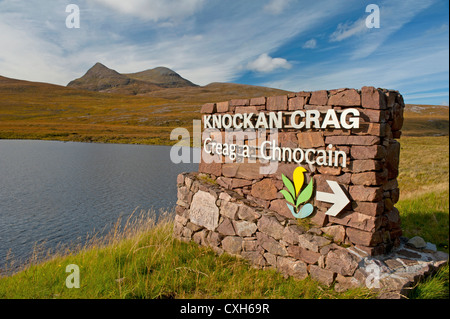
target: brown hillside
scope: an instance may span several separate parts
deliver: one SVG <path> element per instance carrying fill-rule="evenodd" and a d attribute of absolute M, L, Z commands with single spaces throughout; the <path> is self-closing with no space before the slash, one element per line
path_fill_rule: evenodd
<path fill-rule="evenodd" d="M 162 89 L 157 85 L 139 80 L 133 79 L 121 74 L 114 70 L 108 68 L 100 63 L 96 63 L 93 67 L 88 70 L 85 75 L 80 78 L 70 82 L 67 86 L 73 88 L 99 92 L 112 93 L 127 94 L 134 95 L 147 92 Z"/>
<path fill-rule="evenodd" d="M 168 68 L 162 67 L 158 67 L 156 68 L 140 72 L 128 74 L 123 74 L 132 79 L 143 81 L 155 84 L 163 88 L 170 88 L 193 87 L 197 87 L 197 85 L 182 77 L 179 74 Z"/>

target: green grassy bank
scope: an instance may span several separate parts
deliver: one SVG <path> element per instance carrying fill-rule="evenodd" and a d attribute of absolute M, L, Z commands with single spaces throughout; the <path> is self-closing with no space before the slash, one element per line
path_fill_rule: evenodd
<path fill-rule="evenodd" d="M 147 298 L 302 298 L 324 299 L 355 298 L 361 299 L 376 298 L 376 294 L 366 289 L 350 290 L 344 293 L 337 293 L 331 288 L 323 286 L 309 278 L 301 281 L 292 278 L 286 279 L 274 270 L 256 270 L 243 260 L 225 254 L 219 257 L 211 250 L 192 243 L 184 243 L 172 238 L 172 222 L 170 214 L 155 223 L 151 215 L 144 214 L 133 222 L 129 222 L 124 229 L 118 229 L 102 239 L 92 240 L 77 252 L 53 255 L 50 259 L 42 263 L 31 263 L 22 271 L 12 276 L 0 279 L 0 298 L 132 298 L 136 299 Z M 412 298 L 448 298 L 448 265 L 436 275 L 419 284 L 413 291 Z M 445 193 L 438 195 L 432 208 L 424 212 L 427 218 L 422 223 L 420 228 L 426 232 L 426 239 L 435 239 L 439 246 L 448 251 L 444 231 L 432 232 L 436 227 L 433 216 L 442 211 L 439 202 L 444 199 Z M 416 227 L 409 228 L 408 224 L 414 224 L 414 211 L 408 209 L 422 209 L 423 197 L 415 201 L 402 201 L 399 206 L 407 207 L 408 213 L 403 215 L 407 233 L 416 233 Z M 80 288 L 68 289 L 65 284 L 68 274 L 65 270 L 68 264 L 77 264 L 80 269 Z M 447 214 L 447 237 L 448 235 L 448 212 Z"/>

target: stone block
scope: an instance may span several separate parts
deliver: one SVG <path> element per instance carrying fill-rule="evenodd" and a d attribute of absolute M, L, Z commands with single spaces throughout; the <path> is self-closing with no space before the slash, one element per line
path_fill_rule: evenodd
<path fill-rule="evenodd" d="M 330 270 L 324 269 L 318 266 L 314 265 L 310 265 L 309 268 L 309 273 L 312 279 L 316 280 L 317 281 L 326 286 L 330 287 L 334 281 L 336 276 L 336 274 Z"/>
<path fill-rule="evenodd" d="M 399 212 L 397 208 L 393 207 L 387 214 L 386 212 L 386 216 L 388 220 L 388 228 L 391 229 L 395 229 L 400 228 L 401 224 L 401 221 Z"/>
<path fill-rule="evenodd" d="M 397 131 L 401 130 L 404 122 L 404 109 L 400 104 L 396 103 L 395 104 L 392 110 L 392 125 L 391 127 L 392 131 Z"/>
<path fill-rule="evenodd" d="M 328 100 L 328 105 L 341 106 L 361 106 L 361 97 L 359 93 L 354 89 L 347 89 L 330 96 Z"/>
<path fill-rule="evenodd" d="M 270 202 L 270 206 L 269 209 L 276 212 L 281 215 L 287 218 L 294 218 L 291 212 L 287 206 L 286 204 L 286 200 L 282 199 L 277 199 Z"/>
<path fill-rule="evenodd" d="M 205 241 L 208 246 L 214 247 L 218 247 L 221 243 L 222 236 L 218 233 L 213 231 L 209 232 L 206 238 L 206 241 Z"/>
<path fill-rule="evenodd" d="M 193 231 L 191 232 L 196 232 L 203 228 L 204 227 L 195 224 L 191 222 L 188 222 L 185 227 L 186 227 Z"/>
<path fill-rule="evenodd" d="M 376 202 L 381 201 L 383 198 L 383 189 L 380 187 L 368 187 L 361 185 L 356 185 L 354 186 L 350 186 L 349 189 L 349 193 L 353 201 L 357 201 Z"/>
<path fill-rule="evenodd" d="M 253 106 L 258 106 L 265 105 L 266 103 L 266 97 L 256 97 L 258 98 L 254 98 L 250 99 L 250 105 Z"/>
<path fill-rule="evenodd" d="M 386 147 L 382 145 L 364 146 L 358 146 L 356 145 L 351 147 L 351 157 L 356 160 L 378 159 L 382 159 L 386 156 L 387 152 Z"/>
<path fill-rule="evenodd" d="M 366 109 L 364 109 L 360 111 L 360 116 L 363 121 L 373 123 L 384 123 L 386 120 L 386 116 L 384 110 Z"/>
<path fill-rule="evenodd" d="M 294 258 L 302 261 L 309 264 L 316 264 L 318 261 L 321 254 L 298 246 L 288 246 L 287 250 L 289 255 L 290 256 Z"/>
<path fill-rule="evenodd" d="M 288 102 L 288 110 L 291 111 L 299 110 L 303 109 L 306 103 L 305 102 L 305 98 L 303 97 L 292 97 L 294 98 L 290 98 Z"/>
<path fill-rule="evenodd" d="M 255 208 L 247 206 L 248 205 L 240 205 L 239 208 L 237 215 L 239 219 L 249 221 L 249 222 L 253 222 L 260 218 L 261 216 L 261 214 L 255 210 Z"/>
<path fill-rule="evenodd" d="M 331 236 L 332 237 L 334 242 L 341 243 L 343 243 L 345 239 L 345 227 L 338 225 L 331 225 L 333 226 L 322 227 L 321 230 L 322 231 L 327 235 Z M 333 222 L 332 220 L 329 221 Z"/>
<path fill-rule="evenodd" d="M 240 254 L 242 250 L 242 244 L 243 240 L 241 237 L 235 236 L 226 236 L 222 241 L 222 248 L 227 252 L 231 254 L 236 255 Z"/>
<path fill-rule="evenodd" d="M 283 95 L 281 96 L 277 96 L 267 97 L 266 107 L 268 111 L 287 111 L 288 109 L 288 99 L 287 95 Z"/>
<path fill-rule="evenodd" d="M 244 238 L 243 245 L 243 250 L 246 251 L 262 251 L 262 250 L 257 241 L 256 237 L 249 238 L 248 236 L 248 238 Z"/>
<path fill-rule="evenodd" d="M 237 235 L 243 237 L 247 237 L 251 236 L 256 232 L 257 228 L 256 224 L 254 222 L 242 221 L 234 221 L 233 224 Z"/>
<path fill-rule="evenodd" d="M 317 236 L 309 233 L 301 234 L 298 238 L 299 244 L 297 244 L 301 247 L 318 253 L 321 247 L 325 246 L 331 243 L 331 241 L 321 236 Z"/>
<path fill-rule="evenodd" d="M 243 114 L 254 113 L 254 114 L 258 113 L 258 111 L 255 106 L 237 106 L 235 110 L 235 114 Z M 238 137 L 240 137 L 239 134 Z"/>
<path fill-rule="evenodd" d="M 207 230 L 204 230 L 197 232 L 192 236 L 192 240 L 198 244 L 199 245 L 206 246 L 207 244 L 206 238 L 208 233 L 207 234 Z"/>
<path fill-rule="evenodd" d="M 284 257 L 278 257 L 277 260 L 277 269 L 282 273 L 287 276 L 291 276 L 297 279 L 304 279 L 308 276 L 307 265 L 307 264 L 301 261 L 296 261 L 295 259 Z"/>
<path fill-rule="evenodd" d="M 368 87 L 366 86 L 361 89 L 361 97 L 362 105 L 364 108 L 373 109 L 386 109 L 387 104 L 386 100 L 386 96 L 382 91 L 377 89 L 373 87 Z"/>
<path fill-rule="evenodd" d="M 235 189 L 236 188 L 240 188 L 253 185 L 252 184 L 252 181 L 247 180 L 245 179 L 241 179 L 235 178 L 231 180 L 231 188 Z"/>
<path fill-rule="evenodd" d="M 211 114 L 216 112 L 216 104 L 214 103 L 207 103 L 202 106 L 201 111 L 202 114 Z"/>
<path fill-rule="evenodd" d="M 229 102 L 230 107 L 231 106 L 249 106 L 250 104 L 250 103 L 249 99 L 234 99 Z"/>
<path fill-rule="evenodd" d="M 298 237 L 303 234 L 305 233 L 305 231 L 301 226 L 297 225 L 289 225 L 291 226 L 286 226 L 283 231 L 283 233 L 282 240 L 287 243 L 293 245 L 298 244 Z"/>
<path fill-rule="evenodd" d="M 216 103 L 216 109 L 218 113 L 225 113 L 229 111 L 229 101 L 224 101 L 226 102 L 222 102 Z"/>
<path fill-rule="evenodd" d="M 287 256 L 287 252 L 286 248 L 282 245 L 281 246 L 280 242 L 269 236 L 261 232 L 257 232 L 256 235 L 258 242 L 259 245 L 271 254 L 279 256 Z"/>
<path fill-rule="evenodd" d="M 220 214 L 229 218 L 232 220 L 236 220 L 237 219 L 236 217 L 239 207 L 239 205 L 235 203 L 227 202 L 226 202 L 222 204 L 220 210 Z"/>
<path fill-rule="evenodd" d="M 328 136 L 324 139 L 326 144 L 341 145 L 358 145 L 369 146 L 376 145 L 380 144 L 381 140 L 380 137 L 376 136 Z"/>
<path fill-rule="evenodd" d="M 274 183 L 272 179 L 264 179 L 261 181 L 256 183 L 252 186 L 251 195 L 254 197 L 259 198 L 265 200 L 273 200 L 278 198 L 278 191 L 276 187 L 275 188 Z"/>
<path fill-rule="evenodd" d="M 260 252 L 252 251 L 243 251 L 241 255 L 244 259 L 249 260 L 252 265 L 258 268 L 263 268 L 267 263 L 264 257 Z"/>
<path fill-rule="evenodd" d="M 283 236 L 284 228 L 279 222 L 276 217 L 264 215 L 259 220 L 257 224 L 258 229 L 263 233 L 268 235 L 276 239 L 276 240 L 280 240 Z"/>
<path fill-rule="evenodd" d="M 298 146 L 305 149 L 308 148 L 312 148 L 323 147 L 325 146 L 324 137 L 322 132 L 302 132 L 297 134 L 298 140 Z"/>
<path fill-rule="evenodd" d="M 373 247 L 379 244 L 383 241 L 382 239 L 381 232 L 379 231 L 373 232 L 369 232 L 353 228 L 348 227 L 346 230 L 346 233 L 350 241 L 354 244 Z"/>
<path fill-rule="evenodd" d="M 320 227 L 325 226 L 328 222 L 328 215 L 326 215 L 324 211 L 318 210 L 316 210 L 316 211 L 314 214 L 311 218 L 311 223 Z"/>
<path fill-rule="evenodd" d="M 335 273 L 337 273 L 343 276 L 352 276 L 355 272 L 358 267 L 358 262 L 354 255 L 353 255 L 346 250 L 340 250 L 336 250 L 330 251 L 326 257 L 326 266 L 325 268 Z"/>
<path fill-rule="evenodd" d="M 374 217 L 368 215 L 350 211 L 342 213 L 335 217 L 333 216 L 329 216 L 329 222 L 358 229 L 366 231 L 373 232 L 381 227 L 383 218 L 382 220 L 382 216 Z"/>
<path fill-rule="evenodd" d="M 328 101 L 328 92 L 325 90 L 322 90 L 318 91 L 312 92 L 309 102 L 309 104 L 314 105 L 327 105 Z"/>
<path fill-rule="evenodd" d="M 359 212 L 359 213 L 374 217 L 383 214 L 384 210 L 385 207 L 383 202 L 382 201 L 378 202 L 365 202 L 356 201 L 352 202 L 352 208 L 355 212 Z"/>
<path fill-rule="evenodd" d="M 293 132 L 279 132 L 278 135 L 278 139 L 279 147 L 285 147 L 294 148 L 298 147 L 298 142 L 297 133 Z"/>
<path fill-rule="evenodd" d="M 198 191 L 193 197 L 192 202 L 190 207 L 190 211 L 189 215 L 191 222 L 204 227 L 210 230 L 215 230 L 218 225 L 219 219 L 219 209 L 216 205 L 216 198 L 209 193 L 202 191 Z"/>
<path fill-rule="evenodd" d="M 217 163 L 215 162 L 211 163 L 207 163 L 203 161 L 201 161 L 199 165 L 199 172 L 201 173 L 210 174 L 216 176 L 221 176 L 222 174 L 222 163 Z"/>
<path fill-rule="evenodd" d="M 225 217 L 223 220 L 217 228 L 217 233 L 218 231 L 221 235 L 228 236 L 235 236 L 236 234 L 236 232 L 230 219 Z"/>
<path fill-rule="evenodd" d="M 273 267 L 276 268 L 277 264 L 277 256 L 273 254 L 267 252 L 263 255 L 267 262 L 269 264 Z"/>
<path fill-rule="evenodd" d="M 389 179 L 393 179 L 397 177 L 399 172 L 399 167 L 400 147 L 400 143 L 394 140 L 389 145 L 387 149 L 386 163 L 386 167 L 388 170 L 388 177 Z"/>
<path fill-rule="evenodd" d="M 389 171 L 385 170 L 381 172 L 366 172 L 354 174 L 352 174 L 351 178 L 351 182 L 356 185 L 373 186 L 377 186 L 382 185 L 387 182 L 388 178 L 388 172 Z"/>
<path fill-rule="evenodd" d="M 377 171 L 382 169 L 383 168 L 383 164 L 382 162 L 378 160 L 369 159 L 367 160 L 354 160 L 350 162 L 349 169 L 354 173 L 358 173 L 372 171 Z"/>

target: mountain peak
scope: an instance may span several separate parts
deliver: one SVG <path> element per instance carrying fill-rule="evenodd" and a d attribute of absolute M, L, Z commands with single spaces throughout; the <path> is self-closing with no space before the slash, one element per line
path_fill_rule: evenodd
<path fill-rule="evenodd" d="M 158 85 L 164 88 L 191 87 L 199 86 L 182 77 L 177 73 L 171 69 L 163 66 L 143 71 L 129 74 L 125 74 L 130 78 L 148 82 Z"/>
<path fill-rule="evenodd" d="M 93 91 L 108 92 L 114 92 L 128 94 L 135 94 L 144 93 L 157 90 L 164 88 L 193 87 L 198 86 L 183 78 L 176 72 L 166 67 L 158 67 L 140 72 L 128 74 L 121 74 L 114 70 L 107 67 L 98 61 L 94 66 L 93 66 L 80 78 L 70 82 L 67 86 L 75 88 Z"/>
<path fill-rule="evenodd" d="M 122 76 L 121 74 L 114 70 L 107 67 L 98 61 L 97 63 L 86 72 L 85 76 L 86 76 L 101 77 L 99 78 L 110 76 Z"/>
<path fill-rule="evenodd" d="M 119 87 L 130 84 L 130 79 L 114 70 L 113 70 L 98 62 L 92 67 L 80 78 L 70 82 L 67 86 L 79 89 L 85 89 L 91 91 L 104 91 L 115 87 Z"/>

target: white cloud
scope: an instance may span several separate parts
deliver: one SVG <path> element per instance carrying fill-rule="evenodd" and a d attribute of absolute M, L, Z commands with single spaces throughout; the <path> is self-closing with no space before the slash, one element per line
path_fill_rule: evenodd
<path fill-rule="evenodd" d="M 125 1 L 121 0 L 94 0 L 97 2 L 105 6 L 107 6 L 121 13 L 123 13 L 149 20 L 157 21 L 171 19 L 177 19 L 193 15 L 198 10 L 201 8 L 205 1 L 206 0 L 129 0 Z"/>
<path fill-rule="evenodd" d="M 361 19 L 360 19 L 353 23 L 345 22 L 347 23 L 340 23 L 337 27 L 337 28 L 330 36 L 330 41 L 333 42 L 338 42 L 346 39 L 353 36 L 360 34 L 369 30 L 366 26 L 365 22 L 365 18 Z"/>
<path fill-rule="evenodd" d="M 65 70 L 64 62 L 57 57 L 62 54 L 62 50 L 56 45 L 48 41 L 41 41 L 32 31 L 21 28 L 15 28 L 7 22 L 5 23 L 0 20 L 0 41 L 2 48 L 0 52 L 0 65 L 1 75 L 13 78 L 24 79 L 42 82 L 59 82 L 64 81 Z"/>
<path fill-rule="evenodd" d="M 315 39 L 311 39 L 307 41 L 306 41 L 302 47 L 302 48 L 307 49 L 313 49 L 317 47 L 317 41 Z"/>
<path fill-rule="evenodd" d="M 136 18 L 136 8 L 126 14 L 119 10 L 132 10 L 128 2 L 108 1 L 112 5 L 118 6 L 116 10 L 105 10 L 105 6 L 99 4 L 101 0 L 87 2 L 79 0 L 82 26 L 78 30 L 65 28 L 65 5 L 56 6 L 52 3 L 31 0 L 25 3 L 13 0 L 0 1 L 0 36 L 2 48 L 0 52 L 0 75 L 34 81 L 42 81 L 64 85 L 75 78 L 81 76 L 96 62 L 100 62 L 122 73 L 135 72 L 159 66 L 167 66 L 193 82 L 202 85 L 212 82 L 227 82 L 235 80 L 244 70 L 248 62 L 257 57 L 263 52 L 273 52 L 294 37 L 304 34 L 319 26 L 322 22 L 338 13 L 343 7 L 333 0 L 328 0 L 324 3 L 309 5 L 305 7 L 296 6 L 281 15 L 268 19 L 265 14 L 253 14 L 259 6 L 257 2 L 246 2 L 220 6 L 220 11 L 213 17 L 208 13 L 202 14 L 203 10 L 193 13 L 203 21 L 195 19 L 178 20 L 174 18 L 178 9 L 170 12 L 171 17 L 153 24 Z M 283 59 L 270 59 L 269 64 L 259 69 L 290 67 L 289 63 Z M 138 9 L 144 10 L 146 3 L 134 0 Z M 155 19 L 170 16 L 161 9 Z M 218 10 L 217 5 L 207 8 L 205 0 L 205 10 Z M 164 23 L 170 23 L 172 28 L 160 27 Z M 235 15 L 237 7 L 241 14 Z M 44 11 L 46 20 L 41 20 Z M 8 12 L 14 15 L 8 18 Z"/>
<path fill-rule="evenodd" d="M 335 89 L 347 87 L 352 88 L 360 88 L 365 85 L 399 90 L 407 103 L 438 104 L 448 95 L 448 88 L 449 52 L 447 43 L 441 40 L 445 38 L 441 35 L 431 36 L 425 31 L 420 35 L 410 38 L 389 42 L 377 51 L 377 55 L 358 61 L 349 60 L 344 57 L 337 57 L 331 60 L 303 67 L 301 72 L 293 72 L 268 82 L 261 83 L 261 85 L 295 91 L 305 90 L 310 91 L 326 89 Z M 421 43 L 420 47 L 416 43 Z M 403 48 L 399 52 L 398 48 Z"/>
<path fill-rule="evenodd" d="M 269 54 L 263 53 L 255 60 L 249 63 L 248 62 L 247 68 L 250 70 L 258 72 L 271 72 L 277 69 L 281 68 L 285 69 L 289 69 L 293 66 L 285 59 L 281 58 L 273 58 L 268 55 Z"/>
<path fill-rule="evenodd" d="M 264 7 L 264 9 L 265 11 L 275 15 L 277 15 L 283 12 L 287 7 L 291 1 L 292 0 L 270 0 Z"/>
<path fill-rule="evenodd" d="M 418 14 L 433 4 L 437 0 L 411 0 L 407 1 L 399 0 L 385 0 L 379 3 L 380 13 L 381 27 L 372 29 L 367 28 L 366 23 L 367 14 L 353 23 L 349 22 L 338 24 L 337 28 L 330 36 L 330 42 L 339 42 L 353 37 L 357 37 L 354 51 L 350 54 L 352 59 L 359 59 L 367 57 L 376 51 L 389 37 L 408 23 Z"/>

